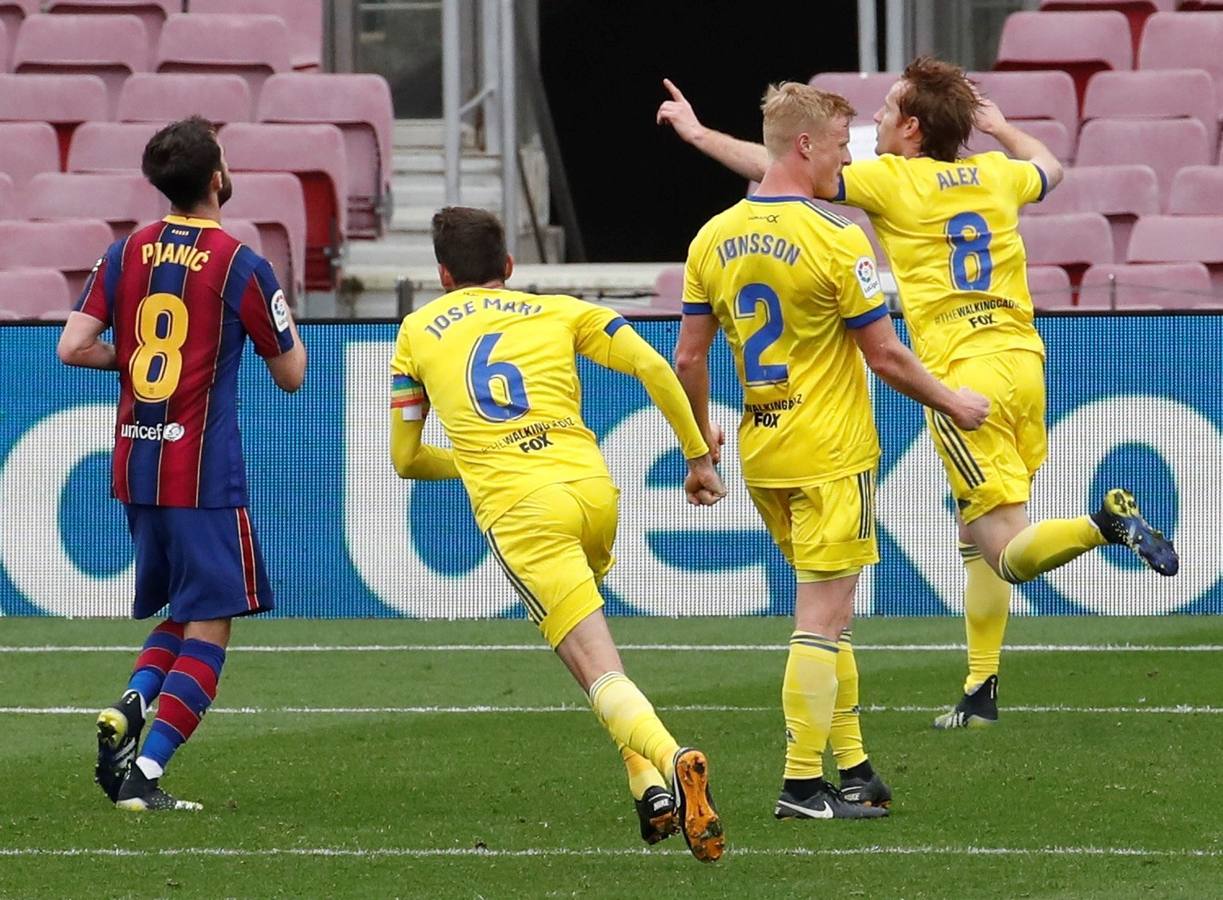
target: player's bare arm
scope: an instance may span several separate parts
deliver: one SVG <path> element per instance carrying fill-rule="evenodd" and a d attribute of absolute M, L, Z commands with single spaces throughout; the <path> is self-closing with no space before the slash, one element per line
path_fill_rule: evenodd
<path fill-rule="evenodd" d="M 98 339 L 108 326 L 99 320 L 87 314 L 74 311 L 68 317 L 58 343 L 57 354 L 60 361 L 67 365 L 104 370 L 115 370 L 117 366 L 114 346 Z"/>
<path fill-rule="evenodd" d="M 885 316 L 861 328 L 851 330 L 869 367 L 893 389 L 922 404 L 945 414 L 962 430 L 971 431 L 979 428 L 989 414 L 990 404 L 988 399 L 968 388 L 952 391 L 930 374 L 912 352 L 899 340 L 889 317 Z"/>
<path fill-rule="evenodd" d="M 451 450 L 422 443 L 423 428 L 427 410 L 422 410 L 420 418 L 406 420 L 401 409 L 390 409 L 390 455 L 396 472 L 402 479 L 427 480 L 441 480 L 459 477 Z"/>
<path fill-rule="evenodd" d="M 279 388 L 287 393 L 294 393 L 303 385 L 307 366 L 307 355 L 292 314 L 286 311 L 289 329 L 293 339 L 293 346 L 288 350 L 276 356 L 264 360 L 274 381 Z"/>
<path fill-rule="evenodd" d="M 1032 162 L 1044 172 L 1047 182 L 1047 190 L 1052 190 L 1063 180 L 1063 168 L 1060 162 L 1040 140 L 1009 123 L 994 101 L 981 97 L 975 121 L 975 128 L 994 137 L 1012 157 Z"/>
<path fill-rule="evenodd" d="M 719 327 L 715 315 L 685 315 L 682 320 L 681 327 L 675 350 L 675 372 L 687 397 L 694 416 L 709 446 L 713 463 L 720 462 L 721 450 L 724 443 L 724 433 L 721 426 L 711 422 L 709 415 L 709 385 L 708 354 Z"/>
<path fill-rule="evenodd" d="M 745 178 L 760 182 L 769 163 L 768 152 L 762 144 L 745 141 L 707 127 L 700 122 L 691 105 L 678 88 L 668 79 L 663 79 L 663 85 L 672 98 L 663 102 L 657 111 L 656 123 L 670 125 L 682 139 L 710 157 Z"/>

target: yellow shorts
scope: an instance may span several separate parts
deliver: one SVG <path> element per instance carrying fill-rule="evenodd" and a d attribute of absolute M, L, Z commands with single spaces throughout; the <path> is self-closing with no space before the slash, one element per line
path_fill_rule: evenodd
<path fill-rule="evenodd" d="M 967 524 L 1001 505 L 1028 502 L 1031 482 L 1047 454 L 1045 418 L 1045 386 L 1043 362 L 1039 354 L 1023 349 L 955 361 L 943 381 L 952 388 L 968 387 L 989 398 L 992 410 L 980 430 L 961 433 L 945 415 L 926 409 L 927 422 L 934 445 L 944 465 L 962 520 Z"/>
<path fill-rule="evenodd" d="M 614 564 L 612 549 L 617 527 L 619 491 L 608 477 L 597 477 L 542 486 L 526 496 L 499 517 L 484 535 L 498 562 L 525 605 L 529 617 L 538 627 L 554 649 L 580 621 L 604 605 L 597 585 Z"/>
<path fill-rule="evenodd" d="M 875 473 L 873 469 L 814 486 L 775 488 L 748 486 L 748 492 L 773 539 L 789 563 L 799 574 L 799 580 L 819 580 L 803 573 L 837 573 L 878 562 L 879 558 L 874 521 Z"/>

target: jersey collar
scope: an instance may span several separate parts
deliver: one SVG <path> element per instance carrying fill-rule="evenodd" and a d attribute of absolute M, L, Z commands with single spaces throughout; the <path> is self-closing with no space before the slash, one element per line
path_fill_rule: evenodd
<path fill-rule="evenodd" d="M 219 223 L 210 219 L 172 215 L 167 215 L 162 221 L 169 224 L 197 228 L 221 228 Z"/>

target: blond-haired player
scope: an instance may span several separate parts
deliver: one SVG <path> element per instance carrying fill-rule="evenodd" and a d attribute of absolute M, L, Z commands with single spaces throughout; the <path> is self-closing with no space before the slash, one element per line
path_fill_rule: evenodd
<path fill-rule="evenodd" d="M 848 638 L 855 590 L 862 567 L 879 561 L 873 517 L 875 471 L 880 452 L 863 361 L 895 389 L 933 408 L 965 430 L 977 428 L 989 413 L 989 401 L 965 388 L 955 393 L 933 378 L 895 335 L 863 230 L 813 204 L 810 198 L 836 189 L 842 165 L 848 162 L 848 125 L 854 111 L 842 97 L 800 84 L 785 84 L 770 89 L 763 102 L 764 136 L 770 159 L 757 192 L 709 220 L 692 242 L 686 265 L 683 320 L 676 350 L 677 373 L 710 446 L 720 445 L 722 436 L 709 420 L 708 350 L 719 328 L 727 335 L 744 391 L 744 409 L 739 428 L 739 450 L 750 497 L 796 576 L 796 613 L 782 689 L 786 734 L 784 785 L 773 814 L 780 818 L 872 818 L 885 815 L 892 795 L 866 759 L 857 722 L 857 675 Z M 853 782 L 858 794 L 850 801 L 823 779 L 822 755 L 834 726 L 834 707 L 852 708 L 857 756 L 838 759 L 843 782 Z"/>
<path fill-rule="evenodd" d="M 1062 165 L 1040 141 L 1012 126 L 992 102 L 981 99 L 959 66 L 922 56 L 907 67 L 875 114 L 878 159 L 847 165 L 838 184 L 825 187 L 819 195 L 865 209 L 891 262 L 915 350 L 929 369 L 952 385 L 970 384 L 988 396 L 996 409 L 982 429 L 969 435 L 936 411 L 926 413 L 930 434 L 944 465 L 959 512 L 961 550 L 967 577 L 965 604 L 969 670 L 958 706 L 934 722 L 939 729 L 984 725 L 997 721 L 997 672 L 1013 584 L 1028 581 L 1108 542 L 1126 545 L 1160 575 L 1174 575 L 1180 564 L 1171 543 L 1143 519 L 1133 495 L 1125 489 L 1109 489 L 1095 514 L 1030 523 L 1025 512 L 1032 479 L 1046 456 L 1044 347 L 1033 323 L 1033 305 L 1027 287 L 1024 248 L 1017 229 L 1020 206 L 1039 200 L 1062 180 Z M 660 106 L 657 121 L 670 123 L 684 140 L 746 177 L 760 179 L 769 161 L 764 147 L 704 128 L 677 87 L 665 82 L 673 98 Z M 1013 158 L 994 152 L 959 158 L 974 125 L 997 139 Z"/>
<path fill-rule="evenodd" d="M 445 208 L 433 218 L 433 238 L 444 295 L 404 318 L 392 360 L 390 447 L 395 468 L 402 477 L 424 479 L 461 477 L 486 542 L 537 626 L 589 697 L 592 707 L 617 744 L 627 768 L 644 838 L 652 844 L 680 828 L 697 860 L 712 861 L 723 855 L 723 830 L 708 788 L 708 762 L 701 750 L 680 746 L 661 722 L 649 701 L 627 676 L 605 620 L 597 584 L 613 565 L 618 495 L 594 437 L 581 419 L 577 355 L 639 379 L 678 437 L 690 470 L 684 486 L 690 503 L 712 506 L 725 491 L 678 382 L 664 359 L 613 311 L 563 295 L 541 296 L 506 289 L 512 267 L 500 223 L 490 213 L 470 208 Z M 430 407 L 439 415 L 454 451 L 421 444 L 423 421 Z"/>

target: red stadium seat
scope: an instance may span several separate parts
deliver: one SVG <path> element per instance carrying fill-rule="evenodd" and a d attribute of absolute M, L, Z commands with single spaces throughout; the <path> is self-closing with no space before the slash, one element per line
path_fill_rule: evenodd
<path fill-rule="evenodd" d="M 323 0 L 191 0 L 189 11 L 193 14 L 207 13 L 214 14 L 261 14 L 278 16 L 284 21 L 290 32 L 290 53 L 292 69 L 303 71 L 316 71 L 320 69 L 323 40 Z"/>
<path fill-rule="evenodd" d="M 218 125 L 234 122 L 250 122 L 253 112 L 253 102 L 249 86 L 241 76 L 233 74 L 138 74 L 124 82 L 119 98 L 116 119 L 123 122 L 173 122 L 189 114 L 198 114 Z"/>
<path fill-rule="evenodd" d="M 328 123 L 338 126 L 344 135 L 348 165 L 348 236 L 377 238 L 383 233 L 385 218 L 389 218 L 390 183 L 393 159 L 392 136 L 394 117 L 389 86 L 381 76 L 364 74 L 273 75 L 265 84 L 257 105 L 256 121 L 274 123 Z"/>
<path fill-rule="evenodd" d="M 1180 11 L 1223 11 L 1223 0 L 1181 0 L 1179 7 Z"/>
<path fill-rule="evenodd" d="M 247 246 L 256 253 L 262 255 L 262 242 L 260 233 L 256 225 L 248 220 L 242 219 L 231 219 L 227 216 L 223 218 L 222 227 L 227 233 Z"/>
<path fill-rule="evenodd" d="M 13 43 L 24 19 L 40 12 L 41 0 L 0 0 L 0 22 L 4 27 L 8 36 L 8 41 L 6 55 L 0 57 L 0 63 L 3 63 L 4 71 L 8 71 L 9 59 L 8 53 L 11 53 Z"/>
<path fill-rule="evenodd" d="M 1210 271 L 1214 290 L 1223 294 L 1223 216 L 1183 216 L 1158 215 L 1141 217 L 1134 227 L 1126 260 L 1131 263 L 1203 262 Z"/>
<path fill-rule="evenodd" d="M 135 173 L 66 174 L 49 172 L 33 178 L 23 192 L 22 208 L 27 218 L 34 220 L 74 218 L 104 219 L 112 228 L 115 239 L 125 237 L 138 227 L 166 215 L 169 210 L 168 202 L 143 176 Z"/>
<path fill-rule="evenodd" d="M 1186 165 L 1203 165 L 1211 163 L 1212 151 L 1204 126 L 1194 119 L 1146 120 L 1128 119 L 1096 119 L 1085 124 L 1081 132 L 1076 161 L 1078 165 L 1141 164 L 1150 166 L 1155 172 L 1160 184 L 1161 206 L 1165 206 L 1175 172 Z"/>
<path fill-rule="evenodd" d="M 93 14 L 131 14 L 140 18 L 145 27 L 151 47 L 156 45 L 163 23 L 170 14 L 182 12 L 182 0 L 43 0 L 43 11 L 52 14 L 88 15 Z"/>
<path fill-rule="evenodd" d="M 60 270 L 68 280 L 70 293 L 75 297 L 79 295 L 91 270 L 113 240 L 111 228 L 103 221 L 78 219 L 52 222 L 0 221 L 0 269 L 37 268 L 51 268 Z"/>
<path fill-rule="evenodd" d="M 1033 119 L 1031 120 L 1016 120 L 1014 124 L 1046 145 L 1050 151 L 1060 160 L 1064 162 L 1072 160 L 1075 154 L 1073 132 L 1069 132 L 1061 122 L 1048 119 Z M 974 129 L 970 137 L 968 153 L 980 153 L 994 151 L 1006 151 L 995 138 Z"/>
<path fill-rule="evenodd" d="M 0 271 L 0 310 L 7 314 L 3 318 L 40 318 L 48 314 L 62 314 L 65 318 L 76 298 L 71 292 L 68 282 L 63 273 L 55 269 L 45 268 L 29 268 L 10 271 Z"/>
<path fill-rule="evenodd" d="M 69 152 L 67 169 L 71 172 L 109 172 L 140 171 L 144 148 L 152 136 L 163 126 L 159 123 L 129 123 L 89 122 L 81 126 L 73 137 Z"/>
<path fill-rule="evenodd" d="M 665 267 L 657 276 L 654 287 L 654 294 L 651 299 L 650 306 L 651 310 L 681 312 L 684 281 L 684 265 Z"/>
<path fill-rule="evenodd" d="M 1209 270 L 1201 263 L 1140 264 L 1128 265 L 1120 264 L 1091 266 L 1085 274 L 1080 292 L 1079 305 L 1091 308 L 1127 308 L 1142 307 L 1195 308 L 1214 301 Z"/>
<path fill-rule="evenodd" d="M 289 36 L 285 23 L 277 17 L 252 15 L 206 15 L 177 14 L 167 18 L 157 49 L 155 71 L 160 72 L 199 73 L 235 73 L 246 79 L 255 97 L 266 78 L 276 73 L 288 71 L 290 67 L 288 46 Z"/>
<path fill-rule="evenodd" d="M 1161 210 L 1158 181 L 1153 169 L 1144 165 L 1106 165 L 1102 166 L 1079 166 L 1066 169 L 1063 182 L 1041 202 L 1022 207 L 1026 215 L 1043 215 L 1094 212 L 1103 214 L 1109 221 L 1113 237 L 1114 261 L 1123 262 L 1133 224 L 1139 215 L 1157 214 Z"/>
<path fill-rule="evenodd" d="M 1122 13 L 1126 16 L 1131 31 L 1133 51 L 1136 59 L 1143 29 L 1148 18 L 1155 12 L 1174 10 L 1177 0 L 1041 0 L 1040 11 L 1086 11 L 1115 10 Z"/>
<path fill-rule="evenodd" d="M 1088 85 L 1083 114 L 1084 120 L 1103 118 L 1192 118 L 1201 122 L 1206 129 L 1208 144 L 1214 146 L 1218 128 L 1218 107 L 1213 80 L 1205 70 L 1145 70 L 1130 72 L 1100 72 Z"/>
<path fill-rule="evenodd" d="M 822 72 L 815 75 L 809 80 L 809 84 L 819 89 L 836 93 L 844 96 L 856 110 L 857 118 L 853 124 L 863 124 L 871 122 L 874 115 L 882 106 L 885 98 L 892 85 L 901 77 L 901 73 Z"/>
<path fill-rule="evenodd" d="M 224 148 L 228 164 L 232 172 L 291 172 L 299 178 L 305 203 L 306 223 L 305 283 L 308 290 L 334 290 L 336 283 L 336 266 L 347 223 L 345 142 L 339 129 L 331 125 L 241 124 L 226 125 L 218 136 Z"/>
<path fill-rule="evenodd" d="M 55 130 L 46 122 L 2 122 L 0 126 L 0 171 L 8 174 L 18 188 L 22 188 L 35 175 L 45 172 L 58 172 L 60 168 L 60 154 Z"/>
<path fill-rule="evenodd" d="M 1170 215 L 1223 215 L 1223 167 L 1215 166 L 1191 166 L 1182 169 L 1176 173 L 1173 180 L 1167 210 Z"/>
<path fill-rule="evenodd" d="M 148 71 L 150 56 L 149 42 L 144 25 L 138 17 L 127 15 L 97 16 L 37 15 L 28 18 L 21 27 L 13 53 L 13 71 L 17 73 L 45 73 L 90 74 L 99 76 L 108 86 L 110 106 L 95 117 L 108 119 L 116 104 L 123 80 L 133 73 Z"/>
<path fill-rule="evenodd" d="M 0 74 L 0 121 L 48 122 L 54 126 L 58 139 L 61 167 L 65 164 L 70 140 L 79 123 L 108 118 L 109 106 L 105 84 L 99 77 L 90 75 L 14 75 Z"/>
<path fill-rule="evenodd" d="M 1073 305 L 1073 292 L 1069 276 L 1062 266 L 1028 266 L 1027 277 L 1028 287 L 1035 309 L 1064 309 Z"/>
<path fill-rule="evenodd" d="M 1209 72 L 1215 83 L 1215 98 L 1219 106 L 1216 111 L 1219 118 L 1223 118 L 1223 22 L 1223 12 L 1195 12 L 1191 13 L 1158 13 L 1148 20 L 1138 58 L 1138 69 L 1203 69 Z"/>
<path fill-rule="evenodd" d="M 983 95 L 993 100 L 1009 120 L 1015 120 L 1019 127 L 1027 129 L 1029 121 L 1049 119 L 1061 123 L 1072 140 L 1077 134 L 1079 122 L 1074 80 L 1064 71 L 1039 71 L 970 72 L 969 76 L 978 86 Z"/>
<path fill-rule="evenodd" d="M 13 179 L 6 174 L 0 173 L 0 220 L 20 218 L 20 210 L 18 205 L 15 185 Z"/>
<path fill-rule="evenodd" d="M 1113 262 L 1112 234 L 1107 219 L 1098 213 L 1076 213 L 1034 217 L 1021 217 L 1019 227 L 1026 251 L 1029 265 L 1057 265 L 1066 269 L 1072 285 L 1077 285 L 1087 267 L 1092 264 Z"/>
<path fill-rule="evenodd" d="M 1029 70 L 1058 69 L 1066 71 L 1075 81 L 1077 97 L 1081 106 L 1088 79 L 1097 72 L 1109 69 L 1126 70 L 1133 68 L 1129 25 L 1125 16 L 1117 11 L 1055 13 L 1019 12 L 1009 15 L 1004 25 L 994 68 L 998 70 Z"/>
<path fill-rule="evenodd" d="M 262 255 L 269 259 L 290 303 L 300 302 L 304 292 L 303 281 L 305 267 L 306 215 L 300 184 L 295 176 L 285 173 L 234 173 L 234 194 L 225 207 L 225 215 L 250 221 L 258 228 L 263 247 Z"/>

